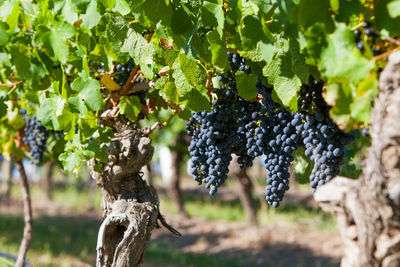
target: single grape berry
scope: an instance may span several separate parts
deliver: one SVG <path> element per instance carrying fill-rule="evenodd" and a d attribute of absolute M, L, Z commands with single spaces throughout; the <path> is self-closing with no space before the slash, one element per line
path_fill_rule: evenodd
<path fill-rule="evenodd" d="M 361 41 L 357 43 L 356 47 L 359 51 L 363 52 L 364 50 L 364 45 L 362 41 Z"/>
<path fill-rule="evenodd" d="M 371 26 L 370 22 L 365 21 L 365 23 L 364 21 L 362 27 L 365 29 L 367 29 L 371 27 Z"/>

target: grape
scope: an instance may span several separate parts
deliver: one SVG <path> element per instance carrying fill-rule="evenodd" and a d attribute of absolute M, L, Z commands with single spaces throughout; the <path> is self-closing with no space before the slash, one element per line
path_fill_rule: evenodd
<path fill-rule="evenodd" d="M 135 64 L 132 58 L 127 63 L 123 65 L 119 63 L 115 65 L 114 76 L 114 81 L 121 86 L 124 86 L 128 79 L 131 72 L 135 65 Z"/>
<path fill-rule="evenodd" d="M 310 184 L 313 190 L 329 181 L 339 173 L 340 166 L 343 162 L 343 147 L 351 140 L 351 136 L 342 132 L 328 116 L 330 108 L 322 98 L 323 82 L 310 77 L 308 85 L 303 85 L 299 95 L 300 113 L 290 112 L 272 99 L 272 88 L 265 87 L 259 78 L 256 84 L 257 93 L 262 96 L 262 100 L 258 102 L 250 102 L 240 97 L 237 92 L 235 77 L 236 71 L 248 71 L 243 58 L 236 54 L 228 53 L 231 70 L 218 76 L 217 80 L 223 85 L 216 91 L 217 99 L 212 103 L 212 108 L 210 112 L 204 111 L 194 113 L 187 123 L 187 130 L 192 139 L 188 149 L 192 159 L 191 167 L 194 180 L 200 184 L 205 183 L 210 195 L 214 195 L 227 178 L 228 166 L 232 159 L 231 154 L 237 154 L 239 167 L 250 167 L 255 157 L 265 155 L 264 165 L 267 171 L 265 200 L 274 207 L 278 207 L 289 187 L 289 168 L 293 159 L 292 153 L 300 146 L 305 146 L 305 155 L 310 157 L 315 163 L 310 178 Z"/>
<path fill-rule="evenodd" d="M 29 117 L 29 116 L 25 110 L 21 109 L 20 111 L 23 115 L 24 121 L 25 119 L 26 124 L 25 124 L 23 141 L 26 145 L 30 147 L 30 151 L 29 151 L 31 158 L 32 156 L 31 162 L 37 165 L 43 160 L 43 155 L 45 151 L 47 139 L 49 134 L 49 132 L 37 118 L 36 116 Z"/>
<path fill-rule="evenodd" d="M 311 158 L 314 162 L 314 167 L 310 179 L 310 184 L 313 190 L 327 182 L 337 175 L 340 171 L 340 166 L 343 162 L 343 151 L 344 145 L 351 141 L 352 139 L 351 135 L 346 134 L 339 129 L 329 117 L 319 113 L 306 115 L 306 124 L 310 126 L 302 132 L 303 143 L 306 147 L 305 154 L 307 156 L 311 156 Z"/>
<path fill-rule="evenodd" d="M 364 21 L 362 27 L 365 29 L 367 29 L 371 27 L 371 26 L 370 22 L 365 21 L 365 23 Z"/>
<path fill-rule="evenodd" d="M 359 51 L 363 52 L 364 50 L 364 45 L 362 41 L 358 41 L 360 42 L 357 42 L 356 47 Z"/>
<path fill-rule="evenodd" d="M 374 36 L 375 34 L 373 30 L 371 28 L 367 28 L 366 30 L 365 28 L 364 34 L 367 36 Z"/>
<path fill-rule="evenodd" d="M 361 133 L 363 137 L 369 137 L 370 136 L 369 129 L 370 128 L 367 127 L 363 128 Z"/>

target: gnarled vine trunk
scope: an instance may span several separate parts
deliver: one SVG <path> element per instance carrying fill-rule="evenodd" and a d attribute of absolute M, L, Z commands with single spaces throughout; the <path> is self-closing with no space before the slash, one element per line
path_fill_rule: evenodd
<path fill-rule="evenodd" d="M 353 180 L 341 177 L 337 177 L 331 182 L 319 188 L 315 193 L 314 197 L 320 204 L 322 208 L 337 215 L 338 227 L 344 243 L 344 256 L 342 260 L 342 266 L 363 267 L 374 266 L 381 266 L 385 267 L 400 266 L 400 52 L 391 54 L 387 65 L 381 75 L 379 81 L 380 92 L 371 115 L 371 132 L 372 142 L 363 166 L 363 172 L 359 180 Z"/>
<path fill-rule="evenodd" d="M 105 117 L 103 123 L 113 129 L 114 135 L 107 149 L 108 161 L 102 168 L 101 172 L 95 171 L 95 160 L 90 161 L 91 174 L 102 191 L 102 199 L 103 221 L 98 234 L 97 249 L 97 266 L 124 267 L 139 266 L 152 231 L 157 225 L 157 219 L 164 223 L 159 211 L 159 201 L 155 189 L 144 181 L 140 172 L 141 168 L 151 161 L 154 149 L 144 129 L 139 129 L 137 125 L 120 116 L 116 117 Z"/>

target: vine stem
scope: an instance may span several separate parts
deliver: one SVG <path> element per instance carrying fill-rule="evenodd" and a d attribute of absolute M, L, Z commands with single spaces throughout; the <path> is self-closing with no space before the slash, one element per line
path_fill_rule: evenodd
<path fill-rule="evenodd" d="M 122 89 L 120 93 L 122 95 L 126 95 L 129 90 L 130 89 L 133 84 L 134 86 L 135 81 L 134 77 L 136 77 L 136 75 L 139 69 L 139 65 L 135 65 L 131 72 L 129 77 L 127 81 Z"/>
<path fill-rule="evenodd" d="M 151 134 L 156 129 L 165 127 L 173 118 L 176 115 L 177 111 L 178 110 L 174 110 L 167 120 L 161 123 L 162 122 L 157 122 L 154 124 L 149 128 L 144 129 L 144 134 L 147 135 Z"/>
<path fill-rule="evenodd" d="M 29 247 L 32 235 L 32 208 L 30 194 L 29 189 L 29 185 L 25 170 L 23 165 L 22 160 L 15 158 L 15 164 L 20 174 L 20 183 L 22 191 L 23 200 L 24 208 L 24 228 L 23 237 L 19 249 L 19 251 L 15 266 L 18 267 L 24 267 L 25 258 L 27 251 Z"/>
<path fill-rule="evenodd" d="M 9 94 L 10 94 L 15 90 L 17 85 L 23 82 L 24 81 L 17 81 L 19 82 L 7 83 L 0 83 L 0 86 L 5 86 L 12 87 L 8 93 Z"/>

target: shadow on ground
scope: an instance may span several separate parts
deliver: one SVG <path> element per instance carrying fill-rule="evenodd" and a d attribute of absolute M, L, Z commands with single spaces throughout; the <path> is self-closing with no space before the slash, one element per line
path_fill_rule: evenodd
<path fill-rule="evenodd" d="M 251 248 L 247 247 L 241 248 L 218 249 L 218 251 L 213 251 L 212 244 L 218 244 L 219 240 L 229 237 L 225 234 L 200 234 L 196 235 L 192 234 L 185 234 L 181 240 L 172 241 L 170 234 L 166 233 L 162 233 L 157 235 L 151 242 L 152 245 L 147 252 L 148 257 L 159 252 L 153 248 L 164 247 L 163 253 L 167 247 L 172 251 L 177 250 L 183 251 L 189 246 L 195 245 L 199 240 L 203 240 L 201 243 L 207 242 L 209 247 L 208 252 L 209 258 L 215 257 L 218 262 L 204 261 L 197 265 L 193 264 L 188 257 L 191 253 L 186 253 L 186 257 L 178 256 L 172 253 L 168 256 L 176 259 L 178 264 L 169 266 L 216 266 L 253 267 L 257 266 L 286 267 L 329 267 L 340 266 L 340 259 L 321 255 L 317 255 L 311 250 L 296 244 L 282 242 L 264 243 Z M 145 256 L 145 264 L 147 258 Z"/>
<path fill-rule="evenodd" d="M 230 267 L 275 266 L 273 267 L 285 266 L 296 267 L 339 266 L 339 259 L 315 254 L 312 250 L 290 242 L 272 242 L 266 239 L 259 242 L 239 244 L 235 247 L 219 246 L 222 242 L 234 242 L 235 235 L 247 235 L 248 231 L 244 228 L 230 227 L 228 222 L 212 222 L 205 220 L 193 220 L 181 225 L 178 229 L 185 235 L 179 239 L 164 230 L 156 230 L 149 246 L 144 256 L 144 267 L 190 266 L 197 267 L 207 266 Z M 96 218 L 85 216 L 41 216 L 34 219 L 33 237 L 30 249 L 36 255 L 47 254 L 60 259 L 64 256 L 75 258 L 94 267 L 95 259 L 97 233 L 101 222 Z M 22 236 L 23 226 L 23 220 L 20 216 L 0 214 L 0 244 L 17 249 Z M 192 229 L 198 227 L 200 223 L 203 231 L 194 234 Z M 205 231 L 208 225 L 212 228 L 218 227 L 218 231 Z M 236 231 L 234 236 L 230 231 Z"/>

